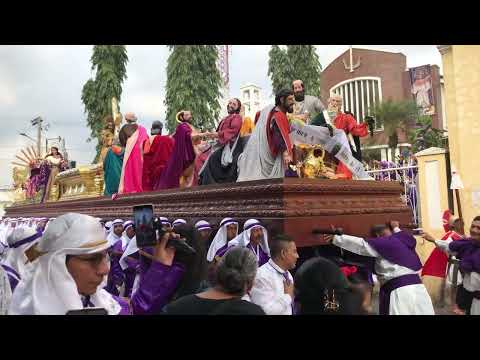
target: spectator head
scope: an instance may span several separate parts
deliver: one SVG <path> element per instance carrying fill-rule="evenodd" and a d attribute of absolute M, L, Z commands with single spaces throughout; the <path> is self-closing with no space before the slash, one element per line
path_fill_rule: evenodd
<path fill-rule="evenodd" d="M 225 292 L 231 295 L 242 297 L 244 295 L 252 288 L 258 267 L 256 257 L 250 249 L 241 247 L 234 247 L 226 252 L 219 262 L 216 275 L 216 284 Z"/>

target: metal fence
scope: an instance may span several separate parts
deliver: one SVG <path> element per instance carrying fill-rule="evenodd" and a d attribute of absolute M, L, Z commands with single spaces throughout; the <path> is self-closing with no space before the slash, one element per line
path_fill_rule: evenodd
<path fill-rule="evenodd" d="M 378 169 L 367 170 L 367 173 L 373 177 L 376 181 L 397 181 L 401 183 L 404 190 L 402 196 L 402 198 L 406 205 L 411 208 L 414 221 L 415 224 L 420 224 L 421 217 L 420 216 L 418 196 L 418 166 L 414 165 L 408 165 L 410 166 L 393 167 Z"/>

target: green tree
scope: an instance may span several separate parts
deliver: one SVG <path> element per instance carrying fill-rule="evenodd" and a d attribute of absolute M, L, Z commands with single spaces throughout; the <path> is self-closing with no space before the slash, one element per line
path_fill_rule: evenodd
<path fill-rule="evenodd" d="M 311 45 L 289 45 L 287 48 L 287 56 L 290 62 L 291 75 L 290 87 L 293 80 L 300 79 L 303 81 L 307 94 L 318 97 L 320 96 L 320 80 L 321 66 L 315 46 Z"/>
<path fill-rule="evenodd" d="M 95 78 L 87 81 L 82 90 L 81 98 L 84 105 L 87 116 L 87 123 L 91 130 L 90 140 L 97 139 L 95 162 L 98 158 L 101 147 L 101 133 L 103 126 L 103 120 L 105 116 L 112 114 L 111 101 L 115 96 L 120 104 L 122 89 L 122 84 L 127 77 L 126 72 L 126 65 L 128 61 L 127 51 L 125 45 L 94 45 L 93 52 L 90 60 L 92 64 L 91 69 L 95 71 Z"/>
<path fill-rule="evenodd" d="M 290 63 L 286 51 L 282 49 L 277 45 L 273 45 L 269 53 L 269 62 L 268 75 L 271 79 L 273 92 L 275 94 L 280 90 L 284 88 L 291 88 L 291 76 Z"/>
<path fill-rule="evenodd" d="M 194 126 L 203 130 L 211 130 L 215 128 L 220 112 L 220 106 L 219 99 L 221 92 L 222 81 L 220 73 L 216 65 L 218 54 L 216 46 L 212 45 L 170 45 L 169 48 L 171 52 L 168 59 L 167 70 L 166 97 L 164 102 L 167 107 L 167 128 L 171 133 L 175 130 L 177 123 L 175 118 L 178 111 L 184 110 L 188 110 L 192 111 L 194 122 Z"/>
<path fill-rule="evenodd" d="M 277 45 L 273 45 L 269 53 L 269 64 L 268 75 L 272 82 L 272 88 L 274 93 L 284 88 L 291 88 L 292 80 L 300 79 L 303 81 L 308 95 L 320 96 L 320 81 L 321 65 L 314 45 L 288 45 L 286 49 L 282 49 Z"/>
<path fill-rule="evenodd" d="M 417 121 L 417 126 L 413 129 L 411 131 L 409 135 L 409 140 L 412 145 L 412 151 L 415 153 L 430 147 L 447 148 L 447 139 L 444 135 L 445 131 L 443 130 L 436 129 L 432 127 L 432 120 L 431 116 L 424 115 L 419 117 Z"/>
<path fill-rule="evenodd" d="M 371 114 L 377 122 L 378 125 L 383 126 L 384 132 L 388 138 L 388 144 L 392 152 L 392 159 L 395 158 L 395 149 L 398 144 L 398 131 L 402 130 L 407 134 L 409 133 L 409 129 L 416 123 L 420 113 L 420 109 L 414 101 L 408 100 L 397 101 L 387 100 L 378 104 L 372 109 Z"/>

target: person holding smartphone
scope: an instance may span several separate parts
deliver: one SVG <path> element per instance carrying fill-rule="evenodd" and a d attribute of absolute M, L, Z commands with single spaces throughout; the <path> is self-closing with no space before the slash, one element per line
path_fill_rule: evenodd
<path fill-rule="evenodd" d="M 14 315 L 63 315 L 72 311 L 93 308 L 100 308 L 110 315 L 146 314 L 152 307 L 167 303 L 175 290 L 184 272 L 184 267 L 174 261 L 176 250 L 166 245 L 173 233 L 165 233 L 154 248 L 152 265 L 147 274 L 143 277 L 138 290 L 129 302 L 110 294 L 103 289 L 109 270 L 109 262 L 107 252 L 109 245 L 102 227 L 96 219 L 90 216 L 76 213 L 68 213 L 59 217 L 51 223 L 38 243 L 30 253 L 31 270 L 19 283 L 12 297 L 8 313 Z"/>

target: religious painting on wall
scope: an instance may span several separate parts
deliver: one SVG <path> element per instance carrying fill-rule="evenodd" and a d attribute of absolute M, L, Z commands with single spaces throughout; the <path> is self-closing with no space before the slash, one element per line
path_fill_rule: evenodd
<path fill-rule="evenodd" d="M 409 69 L 409 72 L 411 84 L 411 92 L 417 104 L 422 110 L 423 115 L 435 115 L 435 108 L 433 92 L 431 70 L 431 65 L 426 65 L 418 67 Z"/>

